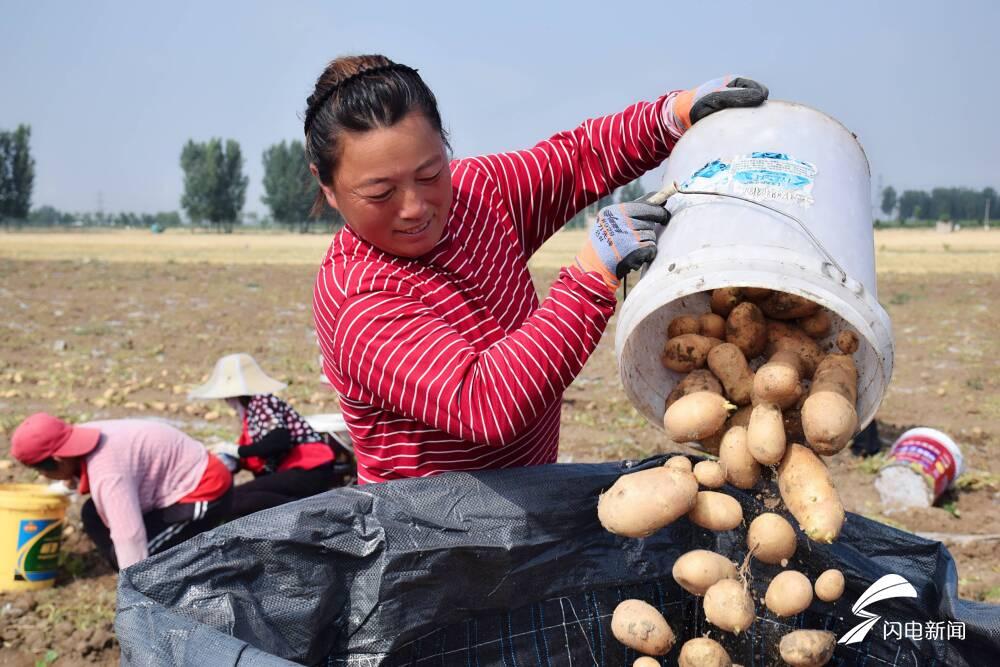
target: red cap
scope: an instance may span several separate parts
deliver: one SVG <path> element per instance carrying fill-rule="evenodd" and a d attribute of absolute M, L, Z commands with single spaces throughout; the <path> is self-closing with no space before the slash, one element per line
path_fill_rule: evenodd
<path fill-rule="evenodd" d="M 41 412 L 32 415 L 23 421 L 13 433 L 11 440 L 11 453 L 19 461 L 27 465 L 34 465 L 52 456 L 59 456 L 64 458 L 84 456 L 97 446 L 100 435 L 100 430 L 71 425 L 49 414 Z"/>

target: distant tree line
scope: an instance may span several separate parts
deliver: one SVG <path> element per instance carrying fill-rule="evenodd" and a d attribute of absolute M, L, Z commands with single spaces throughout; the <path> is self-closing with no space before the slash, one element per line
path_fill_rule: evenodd
<path fill-rule="evenodd" d="M 49 205 L 45 205 L 31 210 L 25 222 L 30 226 L 38 226 L 53 227 L 64 226 L 138 228 L 150 228 L 155 225 L 164 229 L 183 225 L 183 221 L 179 213 L 175 211 L 154 213 L 120 212 L 116 213 L 94 212 L 72 213 L 62 212 Z"/>
<path fill-rule="evenodd" d="M 930 191 L 916 190 L 905 190 L 899 195 L 892 186 L 883 189 L 881 196 L 881 211 L 888 219 L 906 223 L 930 222 L 942 220 L 959 221 L 983 221 L 988 209 L 991 219 L 1000 218 L 1000 197 L 994 188 L 990 187 L 979 190 L 968 188 L 934 188 Z"/>
<path fill-rule="evenodd" d="M 49 206 L 31 209 L 35 164 L 30 149 L 31 127 L 20 125 L 12 131 L 0 130 L 0 224 L 44 226 L 174 227 L 185 224 L 178 212 L 142 213 L 66 213 Z M 209 225 L 220 231 L 229 232 L 246 217 L 255 218 L 255 214 L 242 215 L 249 178 L 243 173 L 244 161 L 239 142 L 213 138 L 203 142 L 189 141 L 183 146 L 180 157 L 184 186 L 180 207 L 193 225 Z M 269 147 L 261 154 L 264 168 L 262 203 L 267 206 L 274 223 L 307 232 L 315 221 L 334 229 L 344 224 L 338 211 L 327 207 L 315 218 L 310 210 L 320 188 L 310 173 L 303 145 L 300 141 L 282 141 Z M 994 188 L 975 189 L 958 187 L 897 191 L 890 185 L 881 191 L 881 210 L 888 220 L 903 224 L 919 224 L 937 220 L 980 221 L 988 214 L 993 219 L 1000 218 L 1000 197 Z M 578 212 L 565 226 L 584 229 L 602 207 L 617 202 L 634 201 L 645 193 L 640 181 L 636 179 Z"/>

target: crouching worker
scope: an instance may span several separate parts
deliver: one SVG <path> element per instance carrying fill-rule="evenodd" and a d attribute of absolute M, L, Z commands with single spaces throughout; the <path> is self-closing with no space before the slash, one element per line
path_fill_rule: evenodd
<path fill-rule="evenodd" d="M 334 485 L 334 452 L 319 433 L 292 407 L 273 394 L 287 386 L 267 376 L 250 355 L 241 353 L 224 356 L 218 360 L 208 382 L 189 393 L 190 399 L 224 399 L 237 413 L 241 422 L 241 435 L 236 445 L 217 445 L 212 451 L 238 460 L 238 466 L 253 473 L 256 479 L 235 486 L 232 509 L 234 517 L 239 517 L 323 492 Z"/>
<path fill-rule="evenodd" d="M 79 493 L 91 496 L 82 507 L 81 516 L 85 531 L 101 553 L 115 569 L 125 568 L 151 555 L 167 549 L 216 526 L 228 517 L 232 495 L 232 475 L 223 463 L 200 443 L 171 426 L 153 421 L 128 419 L 100 421 L 71 425 L 46 413 L 36 413 L 25 420 L 15 431 L 11 440 L 11 453 L 18 461 L 33 468 L 48 479 L 75 482 Z"/>

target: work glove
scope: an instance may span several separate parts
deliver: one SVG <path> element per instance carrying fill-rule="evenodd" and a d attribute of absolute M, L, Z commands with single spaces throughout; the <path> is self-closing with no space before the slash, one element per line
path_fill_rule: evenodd
<path fill-rule="evenodd" d="M 697 87 L 672 97 L 663 108 L 663 118 L 664 122 L 675 139 L 679 138 L 692 124 L 710 114 L 725 108 L 738 108 L 759 106 L 768 98 L 768 88 L 751 79 L 726 75 L 704 83 Z"/>
<path fill-rule="evenodd" d="M 656 256 L 656 225 L 667 225 L 671 214 L 661 205 L 652 204 L 647 201 L 651 195 L 645 195 L 637 201 L 620 203 L 601 208 L 585 244 L 576 259 L 577 265 L 586 272 L 598 272 L 612 291 L 617 289 L 620 280 L 628 273 L 651 261 Z"/>

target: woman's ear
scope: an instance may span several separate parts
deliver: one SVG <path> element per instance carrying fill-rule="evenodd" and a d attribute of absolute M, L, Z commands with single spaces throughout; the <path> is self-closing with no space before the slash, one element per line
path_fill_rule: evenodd
<path fill-rule="evenodd" d="M 315 164 L 310 164 L 309 169 L 314 178 L 316 178 L 324 197 L 329 205 L 329 206 L 337 209 L 336 198 L 331 188 L 324 184 L 319 177 L 318 170 Z"/>

